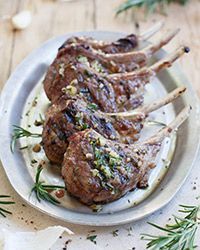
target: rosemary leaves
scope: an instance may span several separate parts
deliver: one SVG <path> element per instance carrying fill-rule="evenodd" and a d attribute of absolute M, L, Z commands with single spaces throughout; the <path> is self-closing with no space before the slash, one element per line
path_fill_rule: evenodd
<path fill-rule="evenodd" d="M 191 250 L 196 249 L 194 242 L 195 234 L 197 230 L 198 224 L 198 214 L 200 211 L 200 206 L 192 206 L 180 205 L 181 209 L 179 212 L 184 213 L 186 217 L 182 218 L 177 216 L 173 216 L 175 221 L 174 224 L 168 224 L 164 227 L 162 227 L 152 223 L 148 224 L 166 233 L 163 235 L 155 235 L 143 234 L 142 240 L 146 240 L 150 242 L 147 243 L 147 249 L 157 249 L 164 250 L 183 249 Z"/>
<path fill-rule="evenodd" d="M 19 126 L 13 125 L 14 128 L 13 131 L 10 147 L 12 154 L 14 151 L 15 145 L 18 139 L 22 138 L 23 137 L 31 137 L 36 138 L 41 137 L 41 134 L 37 133 L 33 133 Z"/>
<path fill-rule="evenodd" d="M 186 4 L 189 0 L 126 0 L 125 2 L 120 5 L 116 11 L 116 13 L 117 15 L 131 8 L 138 7 L 146 7 L 144 8 L 148 11 L 146 12 L 155 12 L 158 7 L 164 8 L 164 7 L 172 2 L 176 2 L 182 5 Z"/>
<path fill-rule="evenodd" d="M 52 185 L 48 185 L 44 184 L 44 181 L 41 181 L 40 178 L 41 173 L 43 169 L 43 167 L 39 166 L 37 170 L 36 176 L 35 179 L 35 183 L 32 189 L 31 188 L 31 193 L 34 192 L 38 201 L 41 202 L 41 200 L 44 200 L 49 202 L 55 205 L 59 205 L 60 203 L 57 199 L 53 197 L 50 193 L 52 191 L 60 189 L 65 189 L 65 187 L 64 186 Z"/>
<path fill-rule="evenodd" d="M 15 204 L 15 202 L 8 200 L 6 199 L 11 197 L 8 195 L 0 195 L 0 205 L 6 205 Z M 13 213 L 8 210 L 2 207 L 0 207 L 0 215 L 4 217 L 6 217 L 6 214 L 11 214 Z"/>

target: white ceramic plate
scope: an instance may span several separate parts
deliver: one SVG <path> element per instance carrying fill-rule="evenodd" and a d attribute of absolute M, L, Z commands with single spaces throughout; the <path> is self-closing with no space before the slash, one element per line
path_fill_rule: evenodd
<path fill-rule="evenodd" d="M 149 181 L 149 188 L 145 190 L 136 190 L 127 194 L 119 200 L 103 206 L 101 212 L 95 213 L 88 208 L 66 194 L 61 200 L 61 206 L 55 206 L 43 201 L 39 203 L 34 195 L 30 196 L 30 190 L 34 183 L 34 178 L 37 166 L 31 166 L 31 160 L 35 159 L 39 162 L 42 158 L 47 162 L 46 167 L 42 177 L 47 183 L 64 185 L 59 175 L 59 168 L 55 166 L 54 168 L 50 167 L 42 150 L 39 154 L 32 151 L 32 146 L 40 140 L 30 138 L 20 140 L 13 155 L 10 150 L 10 143 L 13 125 L 19 125 L 32 131 L 36 132 L 40 132 L 42 128 L 33 126 L 34 120 L 39 118 L 39 114 L 44 115 L 48 102 L 41 83 L 48 66 L 56 56 L 57 50 L 64 41 L 69 37 L 75 35 L 77 36 L 82 35 L 89 36 L 103 40 L 114 40 L 125 35 L 121 33 L 105 32 L 82 32 L 80 33 L 73 33 L 52 39 L 44 44 L 32 53 L 19 65 L 6 84 L 1 95 L 0 112 L 1 118 L 0 131 L 0 154 L 3 165 L 10 182 L 18 194 L 32 206 L 52 216 L 68 222 L 87 225 L 105 226 L 126 223 L 136 220 L 148 215 L 162 207 L 168 203 L 179 189 L 185 180 L 196 158 L 199 144 L 199 104 L 195 93 L 185 77 L 176 64 L 170 69 L 162 71 L 152 83 L 147 86 L 147 90 L 145 96 L 145 102 L 150 102 L 155 99 L 164 95 L 178 86 L 183 85 L 187 86 L 187 93 L 172 104 L 169 105 L 151 114 L 151 118 L 164 122 L 168 124 L 184 106 L 189 104 L 193 107 L 190 117 L 180 128 L 177 134 L 177 138 L 174 136 L 163 144 L 162 149 L 157 160 L 157 166 L 151 173 Z M 157 126 L 146 126 L 143 132 L 143 138 L 148 136 L 161 128 Z M 154 59 L 160 59 L 167 54 L 162 50 L 155 55 Z M 19 150 L 19 146 L 29 145 L 29 150 Z M 37 97 L 37 105 L 31 105 L 35 97 Z M 166 167 L 166 162 L 171 161 L 170 167 Z M 29 115 L 25 116 L 28 111 Z"/>

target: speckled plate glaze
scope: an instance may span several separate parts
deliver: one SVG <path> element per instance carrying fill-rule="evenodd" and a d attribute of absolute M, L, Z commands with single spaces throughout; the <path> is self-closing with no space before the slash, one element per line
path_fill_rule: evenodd
<path fill-rule="evenodd" d="M 19 195 L 33 207 L 51 216 L 73 223 L 85 225 L 106 226 L 127 223 L 144 217 L 156 211 L 168 203 L 180 188 L 185 180 L 195 161 L 199 146 L 199 103 L 195 93 L 190 84 L 176 63 L 170 69 L 162 71 L 152 83 L 147 86 L 147 90 L 145 94 L 145 102 L 147 103 L 159 97 L 163 96 L 178 86 L 185 85 L 187 88 L 187 92 L 172 104 L 152 113 L 149 119 L 154 119 L 168 124 L 184 106 L 189 104 L 193 107 L 190 117 L 180 128 L 177 134 L 164 141 L 161 152 L 157 158 L 157 167 L 152 170 L 149 181 L 149 188 L 145 190 L 136 190 L 127 194 L 119 200 L 103 206 L 101 212 L 95 213 L 89 208 L 81 204 L 73 198 L 69 197 L 66 192 L 65 197 L 61 199 L 61 206 L 55 206 L 43 201 L 39 203 L 34 195 L 30 196 L 30 190 L 34 183 L 34 179 L 37 164 L 34 166 L 31 162 L 32 158 L 38 161 L 45 160 L 46 166 L 42 176 L 43 180 L 49 183 L 63 185 L 63 182 L 59 175 L 59 166 L 53 167 L 49 165 L 43 151 L 37 154 L 32 151 L 33 145 L 41 141 L 38 139 L 22 139 L 17 145 L 13 155 L 10 150 L 10 143 L 13 125 L 20 125 L 34 132 L 41 132 L 42 128 L 33 126 L 34 121 L 39 118 L 39 113 L 43 116 L 49 103 L 43 91 L 42 81 L 48 66 L 52 61 L 56 55 L 58 47 L 70 36 L 79 35 L 89 36 L 106 41 L 114 40 L 126 34 L 100 31 L 98 32 L 86 32 L 72 33 L 49 40 L 39 48 L 32 53 L 19 65 L 6 84 L 1 95 L 0 104 L 0 157 L 9 180 L 13 187 Z M 143 131 L 141 140 L 161 129 L 158 125 L 147 125 Z M 154 57 L 153 60 L 158 60 L 167 54 L 161 49 Z M 24 150 L 19 150 L 23 145 L 28 145 L 28 149 Z M 37 99 L 37 105 L 32 105 L 36 97 Z"/>

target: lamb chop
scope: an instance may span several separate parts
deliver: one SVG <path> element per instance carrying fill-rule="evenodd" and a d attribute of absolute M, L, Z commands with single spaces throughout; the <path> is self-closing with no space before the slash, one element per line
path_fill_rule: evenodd
<path fill-rule="evenodd" d="M 187 89 L 184 87 L 179 87 L 164 97 L 152 103 L 139 108 L 131 112 L 112 114 L 107 114 L 96 110 L 97 106 L 93 103 L 87 103 L 80 99 L 75 98 L 66 101 L 61 100 L 60 102 L 51 106 L 47 112 L 42 135 L 42 142 L 45 153 L 47 157 L 50 161 L 58 164 L 62 163 L 64 154 L 68 145 L 69 136 L 77 132 L 88 128 L 92 128 L 103 136 L 108 139 L 130 144 L 139 139 L 139 135 L 148 114 L 171 102 L 181 95 Z"/>
<path fill-rule="evenodd" d="M 134 34 L 131 34 L 125 37 L 121 38 L 116 41 L 112 42 L 98 41 L 92 38 L 82 37 L 72 37 L 66 40 L 62 46 L 58 49 L 60 50 L 71 44 L 83 43 L 88 45 L 97 50 L 101 50 L 105 53 L 113 54 L 116 53 L 120 53 L 129 52 L 138 47 L 138 44 L 142 41 L 144 41 L 148 39 L 158 31 L 160 30 L 163 25 L 163 23 L 162 22 L 158 22 L 152 27 L 140 35 L 138 36 Z"/>
<path fill-rule="evenodd" d="M 54 77 L 54 73 L 46 75 L 44 82 L 44 88 L 47 96 L 53 104 L 62 96 L 66 95 L 65 97 L 61 97 L 67 99 L 69 95 L 74 96 L 79 95 L 87 101 L 97 104 L 101 111 L 110 112 L 124 111 L 128 109 L 132 109 L 140 105 L 143 101 L 143 89 L 145 84 L 149 83 L 151 77 L 152 77 L 163 68 L 169 67 L 172 63 L 186 52 L 190 52 L 187 47 L 181 47 L 160 61 L 156 63 L 148 68 L 143 68 L 134 72 L 113 74 L 105 76 L 103 76 L 86 65 L 79 62 L 74 62 L 67 65 L 61 75 Z"/>
<path fill-rule="evenodd" d="M 107 54 L 98 51 L 94 49 L 86 44 L 75 44 L 69 45 L 63 49 L 59 51 L 56 58 L 49 68 L 44 80 L 44 84 L 52 80 L 61 78 L 65 78 L 67 77 L 65 68 L 67 67 L 69 63 L 80 62 L 86 65 L 100 74 L 106 74 L 124 72 L 129 72 L 133 70 L 137 69 L 147 64 L 147 60 L 157 51 L 166 44 L 177 34 L 178 30 L 177 30 L 170 33 L 165 37 L 158 42 L 147 47 L 139 51 L 135 51 L 131 52 L 115 54 Z"/>
<path fill-rule="evenodd" d="M 126 145 L 106 139 L 94 130 L 89 129 L 73 134 L 70 138 L 69 145 L 64 156 L 64 159 L 62 167 L 62 175 L 69 194 L 79 199 L 83 203 L 87 205 L 108 203 L 118 199 L 125 195 L 128 192 L 133 190 L 138 187 L 141 188 L 145 188 L 148 184 L 148 175 L 151 169 L 155 167 L 155 160 L 157 155 L 161 148 L 161 145 L 164 138 L 169 136 L 188 117 L 190 108 L 188 106 L 178 115 L 174 121 L 155 135 L 142 143 L 131 145 Z"/>

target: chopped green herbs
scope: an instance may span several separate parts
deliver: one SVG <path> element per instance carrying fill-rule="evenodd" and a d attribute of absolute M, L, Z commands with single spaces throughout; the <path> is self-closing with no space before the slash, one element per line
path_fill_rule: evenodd
<path fill-rule="evenodd" d="M 20 150 L 28 149 L 28 146 L 22 146 L 24 147 L 20 147 Z"/>
<path fill-rule="evenodd" d="M 117 229 L 113 231 L 112 232 L 113 237 L 117 237 L 118 235 L 119 230 Z"/>
<path fill-rule="evenodd" d="M 89 240 L 95 244 L 97 244 L 96 240 L 97 236 L 98 235 L 88 235 L 86 239 Z"/>
<path fill-rule="evenodd" d="M 31 193 L 34 192 L 38 201 L 41 202 L 41 200 L 44 200 L 49 202 L 55 205 L 59 205 L 61 203 L 51 195 L 50 192 L 56 190 L 61 189 L 65 189 L 65 187 L 56 185 L 47 185 L 43 183 L 45 182 L 40 180 L 40 175 L 43 169 L 40 165 L 37 170 L 37 171 L 35 179 L 35 183 L 32 189 L 31 188 Z"/>
<path fill-rule="evenodd" d="M 85 75 L 90 78 L 91 77 L 94 75 L 89 71 L 85 69 L 84 72 Z"/>
<path fill-rule="evenodd" d="M 89 207 L 91 208 L 93 212 L 98 212 L 102 211 L 103 207 L 102 205 L 101 205 L 94 204 Z"/>
<path fill-rule="evenodd" d="M 91 67 L 96 71 L 100 73 L 104 73 L 105 72 L 104 69 L 100 63 L 96 60 L 91 63 Z"/>
<path fill-rule="evenodd" d="M 10 146 L 11 152 L 14 152 L 14 150 L 16 142 L 19 138 L 26 137 L 31 137 L 36 138 L 41 137 L 41 134 L 35 133 L 29 132 L 31 131 L 26 130 L 19 126 L 14 125 L 13 128 L 14 126 L 12 137 Z"/>
<path fill-rule="evenodd" d="M 181 209 L 179 212 L 184 213 L 186 217 L 182 218 L 177 216 L 173 216 L 175 221 L 174 224 L 168 224 L 164 227 L 162 227 L 152 223 L 148 223 L 158 229 L 164 232 L 165 232 L 165 234 L 161 236 L 145 234 L 144 233 L 142 239 L 145 240 L 149 241 L 147 244 L 147 249 L 151 249 L 170 250 L 175 249 L 192 250 L 197 248 L 194 244 L 195 235 L 198 227 L 198 214 L 200 211 L 200 206 L 192 206 L 180 205 Z"/>
<path fill-rule="evenodd" d="M 8 200 L 6 199 L 11 197 L 7 195 L 0 195 L 0 205 L 8 205 L 15 204 L 15 202 Z M 12 214 L 10 211 L 4 208 L 0 207 L 0 215 L 4 217 L 6 217 L 6 214 Z"/>
<path fill-rule="evenodd" d="M 35 120 L 34 124 L 35 126 L 39 126 L 43 125 L 45 120 L 43 118 L 41 114 L 39 114 L 39 119 L 37 120 Z"/>
<path fill-rule="evenodd" d="M 77 112 L 75 116 L 75 120 L 77 125 L 78 125 L 78 129 L 83 130 L 87 129 L 89 126 L 88 124 L 84 122 L 83 117 L 83 113 L 81 112 Z"/>
<path fill-rule="evenodd" d="M 38 102 L 37 99 L 38 101 L 38 97 L 35 97 L 32 103 L 32 107 L 36 107 Z"/>
<path fill-rule="evenodd" d="M 134 228 L 130 227 L 126 230 L 128 231 L 128 236 L 132 236 L 132 233 L 133 229 Z"/>
<path fill-rule="evenodd" d="M 95 103 L 88 103 L 87 108 L 91 110 L 91 111 L 95 111 L 99 108 L 98 107 Z"/>
<path fill-rule="evenodd" d="M 90 140 L 90 144 L 92 145 L 94 158 L 93 156 L 93 159 L 94 167 L 91 171 L 93 177 L 98 177 L 102 186 L 103 187 L 110 190 L 115 193 L 116 189 L 112 186 L 113 185 L 107 181 L 113 178 L 114 178 L 114 173 L 122 163 L 122 158 L 115 152 L 108 148 L 105 143 L 101 138 L 96 138 L 98 139 L 94 139 Z M 107 150 L 105 149 L 109 149 L 109 153 Z"/>
<path fill-rule="evenodd" d="M 95 166 L 103 172 L 105 176 L 109 178 L 112 176 L 111 171 L 113 169 L 119 165 L 121 164 L 122 158 L 116 154 L 116 153 L 112 151 L 107 153 L 105 150 L 100 147 L 98 149 L 93 143 L 94 158 L 94 162 Z"/>
<path fill-rule="evenodd" d="M 37 163 L 37 160 L 33 159 L 31 161 L 32 165 L 33 164 Z"/>
<path fill-rule="evenodd" d="M 77 57 L 78 62 L 82 63 L 88 66 L 89 68 L 90 66 L 89 62 L 87 58 L 87 57 L 80 55 Z"/>

